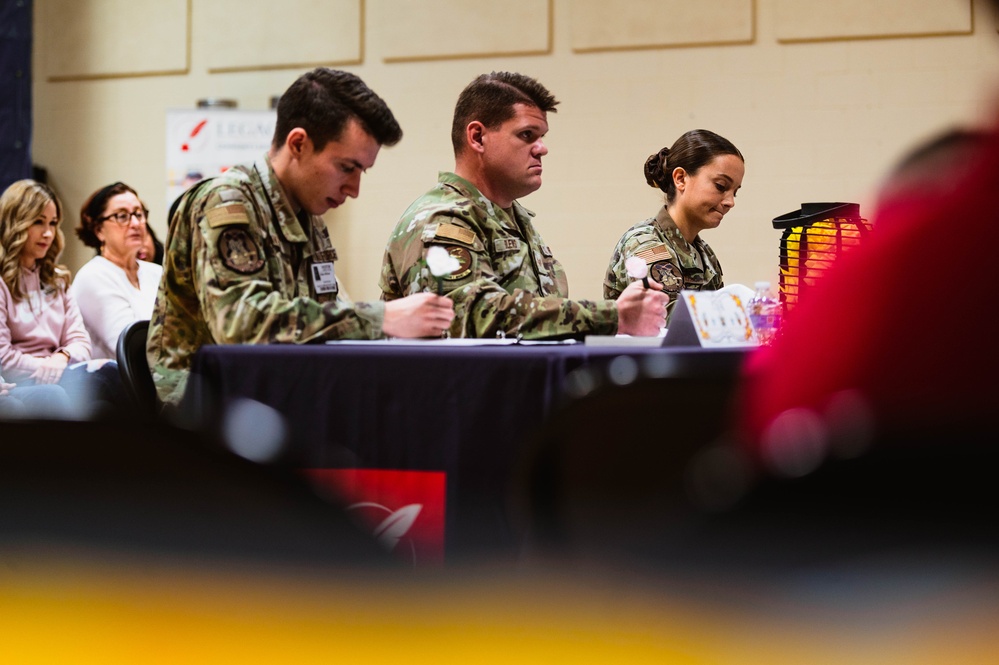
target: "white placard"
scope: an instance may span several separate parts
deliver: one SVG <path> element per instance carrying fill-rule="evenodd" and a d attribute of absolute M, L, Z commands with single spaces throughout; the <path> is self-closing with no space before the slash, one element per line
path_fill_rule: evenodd
<path fill-rule="evenodd" d="M 754 291 L 743 285 L 732 285 L 716 291 L 681 291 L 670 320 L 665 345 L 698 346 L 705 348 L 732 348 L 756 346 L 746 306 Z"/>
<path fill-rule="evenodd" d="M 235 165 L 251 162 L 266 153 L 270 145 L 276 122 L 276 111 L 246 111 L 219 109 L 171 110 L 167 112 L 166 133 L 167 207 L 190 186 L 203 178 L 221 173 Z"/>

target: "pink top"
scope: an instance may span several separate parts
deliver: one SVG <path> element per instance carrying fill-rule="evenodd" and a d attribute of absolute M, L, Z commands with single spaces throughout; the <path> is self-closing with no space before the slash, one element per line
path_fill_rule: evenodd
<path fill-rule="evenodd" d="M 22 269 L 22 287 L 27 294 L 19 302 L 15 302 L 6 283 L 0 279 L 0 368 L 7 380 L 15 383 L 26 380 L 39 366 L 43 359 L 63 348 L 70 354 L 70 363 L 91 360 L 91 341 L 76 303 L 65 289 L 48 287 L 42 291 L 37 270 Z"/>

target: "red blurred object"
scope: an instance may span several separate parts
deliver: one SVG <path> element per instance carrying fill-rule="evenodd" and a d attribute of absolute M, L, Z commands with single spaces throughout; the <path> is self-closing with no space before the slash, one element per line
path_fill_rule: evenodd
<path fill-rule="evenodd" d="M 445 543 L 445 519 L 446 473 L 440 472 L 367 469 L 304 469 L 304 473 L 315 483 L 330 490 L 347 505 L 347 512 L 371 532 L 384 547 L 406 561 L 418 565 L 440 565 L 444 563 Z"/>
<path fill-rule="evenodd" d="M 862 407 L 873 437 L 890 431 L 925 432 L 933 431 L 994 432 L 996 406 L 999 402 L 999 356 L 991 334 L 999 324 L 999 310 L 995 306 L 995 249 L 999 241 L 999 213 L 992 202 L 999 173 L 999 138 L 992 137 L 967 159 L 967 168 L 942 175 L 953 179 L 946 191 L 923 197 L 897 196 L 885 202 L 875 214 L 879 230 L 838 260 L 785 320 L 781 335 L 772 346 L 758 350 L 746 365 L 739 409 L 742 433 L 755 451 L 766 447 L 768 427 L 789 410 L 811 414 L 832 436 L 854 426 L 836 406 L 844 395 Z M 941 443 L 956 443 L 951 436 L 940 438 Z M 859 418 L 858 408 L 847 414 Z"/>

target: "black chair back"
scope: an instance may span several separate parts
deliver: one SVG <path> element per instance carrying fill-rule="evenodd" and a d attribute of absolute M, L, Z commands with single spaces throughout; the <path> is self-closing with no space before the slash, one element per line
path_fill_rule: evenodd
<path fill-rule="evenodd" d="M 142 417 L 156 417 L 160 410 L 160 404 L 146 356 L 146 341 L 149 324 L 149 320 L 140 320 L 128 324 L 123 330 L 119 338 L 116 350 L 116 357 L 120 375 L 129 399 Z"/>

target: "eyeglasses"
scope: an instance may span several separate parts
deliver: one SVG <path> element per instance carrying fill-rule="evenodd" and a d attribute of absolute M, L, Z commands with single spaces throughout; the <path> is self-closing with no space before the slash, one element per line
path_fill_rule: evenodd
<path fill-rule="evenodd" d="M 143 223 L 146 221 L 147 213 L 143 210 L 137 210 L 132 212 L 120 211 L 113 213 L 99 219 L 99 221 L 103 221 L 112 220 L 121 225 L 124 225 L 129 223 L 132 216 L 134 216 L 139 223 Z"/>

